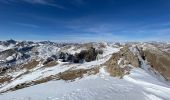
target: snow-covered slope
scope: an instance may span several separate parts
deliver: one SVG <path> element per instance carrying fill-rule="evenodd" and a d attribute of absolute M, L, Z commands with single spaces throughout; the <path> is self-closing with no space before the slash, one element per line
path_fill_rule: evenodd
<path fill-rule="evenodd" d="M 118 52 L 119 50 L 119 48 L 115 48 L 107 46 L 108 47 L 104 48 L 104 52 L 103 55 L 100 56 L 98 60 L 93 61 L 89 62 L 74 64 L 74 63 L 71 64 L 67 62 L 60 62 L 58 61 L 59 64 L 55 66 L 47 68 L 40 68 L 44 66 L 40 64 L 40 65 L 35 68 L 31 70 L 30 71 L 29 73 L 25 74 L 23 74 L 27 71 L 23 70 L 20 70 L 16 73 L 19 73 L 19 75 L 15 75 L 14 73 L 10 74 L 12 73 L 7 74 L 10 75 L 15 78 L 14 79 L 14 80 L 6 84 L 6 83 L 1 85 L 3 86 L 0 88 L 0 92 L 2 92 L 14 87 L 20 84 L 31 82 L 35 80 L 37 80 L 48 77 L 52 75 L 55 75 L 68 70 L 71 69 L 89 69 L 94 67 L 99 66 L 99 65 L 104 63 L 111 57 L 112 53 Z M 20 77 L 17 76 L 21 75 L 20 76 Z"/>
<path fill-rule="evenodd" d="M 148 74 L 143 70 L 138 68 L 132 70 L 130 75 L 127 75 L 122 79 L 117 78 L 109 76 L 107 72 L 105 72 L 104 68 L 101 68 L 99 73 L 96 75 L 88 76 L 82 79 L 77 79 L 76 81 L 70 82 L 66 82 L 62 80 L 56 81 L 52 81 L 38 85 L 26 88 L 16 91 L 10 92 L 0 95 L 1 100 L 114 100 L 136 100 L 134 99 L 141 100 L 169 100 L 170 98 L 169 93 L 170 95 L 170 86 L 167 85 L 158 81 L 157 79 L 152 76 Z"/>
<path fill-rule="evenodd" d="M 6 60 L 2 61 L 0 64 L 4 65 L 9 66 L 9 69 L 3 69 L 0 75 L 0 100 L 65 100 L 137 100 L 170 100 L 170 83 L 164 79 L 161 73 L 155 69 L 151 66 L 147 59 L 143 59 L 139 47 L 148 48 L 152 49 L 157 50 L 157 47 L 149 43 L 126 43 L 119 45 L 114 44 L 116 43 L 100 43 L 78 44 L 60 44 L 49 42 L 32 43 L 28 44 L 27 42 L 23 42 L 22 45 L 16 45 L 10 48 L 14 49 L 15 51 L 13 58 L 7 53 Z M 96 59 L 89 62 L 83 61 L 85 62 L 77 63 L 67 61 L 63 61 L 59 58 L 54 58 L 60 56 L 60 52 L 64 52 L 65 57 L 68 58 L 67 56 L 75 56 L 83 50 L 87 50 L 90 44 L 97 50 L 99 49 L 103 51 L 103 53 L 97 55 Z M 118 67 L 118 71 L 126 70 L 126 73 L 122 73 L 122 78 L 111 76 L 112 71 L 108 71 L 108 67 L 105 62 L 115 60 L 109 66 L 113 67 L 113 71 L 114 67 Z M 56 64 L 48 65 L 44 65 L 45 60 Z M 139 63 L 139 66 L 134 66 L 131 62 L 135 60 L 136 65 Z M 23 59 L 22 55 L 29 55 L 28 58 Z M 124 48 L 127 48 L 124 46 L 127 45 L 128 49 L 124 49 L 124 53 L 120 51 Z M 16 60 L 12 63 L 8 61 L 13 61 L 14 58 Z M 22 63 L 13 63 L 19 61 Z M 133 57 L 137 57 L 139 59 L 135 59 Z M 31 64 L 30 61 L 34 61 Z M 28 67 L 22 67 L 26 65 Z M 162 49 L 160 45 L 159 48 Z M 130 60 L 130 62 L 127 61 Z"/>

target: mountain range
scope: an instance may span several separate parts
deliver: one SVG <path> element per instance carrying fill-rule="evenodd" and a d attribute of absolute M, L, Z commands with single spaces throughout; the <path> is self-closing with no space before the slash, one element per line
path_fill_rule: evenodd
<path fill-rule="evenodd" d="M 22 41 L 9 40 L 5 41 L 0 41 L 0 99 L 5 100 L 136 100 L 170 100 L 170 54 L 170 43 L 166 42 L 100 42 L 78 43 L 59 43 L 47 41 L 38 42 L 28 41 Z"/>

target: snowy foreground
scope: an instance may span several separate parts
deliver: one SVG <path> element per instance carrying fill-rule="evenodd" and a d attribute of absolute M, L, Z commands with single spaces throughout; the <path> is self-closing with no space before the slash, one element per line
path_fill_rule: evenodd
<path fill-rule="evenodd" d="M 115 45 L 111 45 L 103 44 L 106 46 L 102 49 L 104 54 L 97 56 L 98 59 L 90 62 L 85 62 L 81 64 L 70 63 L 58 61 L 57 65 L 50 67 L 44 67 L 41 62 L 36 66 L 29 70 L 29 73 L 24 74 L 28 69 L 24 69 L 5 74 L 3 75 L 8 75 L 13 77 L 11 82 L 5 82 L 0 85 L 0 100 L 170 100 L 170 83 L 164 80 L 164 79 L 158 72 L 153 70 L 147 61 L 143 60 L 139 52 L 134 45 L 128 49 L 135 55 L 137 55 L 141 63 L 141 67 L 133 67 L 131 64 L 132 68 L 128 75 L 123 76 L 123 78 L 113 77 L 107 72 L 106 67 L 104 63 L 109 60 L 113 53 L 119 52 L 122 47 Z M 41 79 L 67 71 L 67 70 L 88 69 L 96 67 L 96 66 L 100 66 L 99 69 L 99 73 L 93 75 L 83 74 L 84 76 L 82 78 L 78 77 L 73 81 L 55 80 L 51 80 L 47 82 L 20 89 L 13 91 L 6 91 L 15 87 L 20 84 L 32 82 L 32 81 Z M 42 47 L 40 44 L 40 47 L 38 46 L 39 55 L 38 58 L 45 58 L 54 54 L 57 53 L 60 48 L 52 47 L 47 48 L 48 46 Z M 68 49 L 65 50 L 72 55 L 76 52 L 79 52 L 85 48 L 82 47 L 75 50 L 76 46 L 72 46 Z M 30 52 L 31 57 L 36 58 L 36 56 L 32 54 L 32 50 Z M 120 64 L 123 58 L 120 58 L 117 63 Z M 48 52 L 56 48 L 54 52 Z M 95 44 L 96 48 L 98 48 L 98 44 Z M 34 48 L 37 49 L 37 47 Z M 2 48 L 5 49 L 7 48 Z"/>
<path fill-rule="evenodd" d="M 170 100 L 170 86 L 165 83 L 159 82 L 156 78 L 151 75 L 150 75 L 143 70 L 138 68 L 132 70 L 130 75 L 126 75 L 123 79 L 120 79 L 109 76 L 107 72 L 105 72 L 104 68 L 101 68 L 99 73 L 96 75 L 89 76 L 81 79 L 77 79 L 76 81 L 70 82 L 66 82 L 61 80 L 59 81 L 50 81 L 46 83 L 41 84 L 26 88 L 12 92 L 10 92 L 0 95 L 0 100 L 114 100 L 165 100 Z"/>

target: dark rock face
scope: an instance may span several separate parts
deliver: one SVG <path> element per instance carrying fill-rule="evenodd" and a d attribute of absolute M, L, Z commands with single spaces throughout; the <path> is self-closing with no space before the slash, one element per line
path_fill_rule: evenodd
<path fill-rule="evenodd" d="M 74 55 L 62 52 L 60 53 L 58 58 L 61 59 L 62 59 L 63 62 L 70 62 L 79 63 L 83 63 L 84 61 L 88 62 L 96 60 L 96 58 L 98 54 L 102 54 L 104 52 L 101 50 L 95 50 L 95 48 L 91 48 L 87 50 L 83 50 L 79 53 L 77 53 Z"/>
<path fill-rule="evenodd" d="M 55 58 L 51 57 L 48 57 L 43 64 L 44 65 L 48 64 L 50 62 L 55 61 Z"/>
<path fill-rule="evenodd" d="M 21 54 L 23 55 L 19 58 L 24 60 L 30 58 L 30 55 L 26 54 Z"/>
<path fill-rule="evenodd" d="M 69 54 L 67 60 L 69 62 L 74 62 L 74 55 Z"/>
<path fill-rule="evenodd" d="M 96 48 L 91 48 L 88 50 L 82 50 L 80 53 L 76 54 L 75 53 L 75 58 L 74 62 L 76 63 L 79 62 L 83 62 L 84 59 L 87 63 L 88 62 L 96 60 L 98 54 L 102 54 L 104 52 L 97 50 L 94 49 Z"/>
<path fill-rule="evenodd" d="M 8 57 L 13 55 L 13 54 L 17 52 L 13 49 L 9 49 L 1 52 L 0 53 L 0 60 L 4 60 Z"/>
<path fill-rule="evenodd" d="M 9 46 L 11 44 L 16 44 L 17 42 L 16 41 L 11 39 L 12 40 L 8 40 L 3 43 L 5 46 Z"/>
<path fill-rule="evenodd" d="M 68 60 L 68 58 L 69 54 L 67 53 L 61 52 L 59 55 L 59 59 L 62 59 L 64 61 L 62 62 L 67 62 Z"/>
<path fill-rule="evenodd" d="M 32 47 L 24 47 L 18 50 L 18 52 L 23 53 L 25 53 L 32 50 L 34 47 L 35 46 L 30 46 Z"/>

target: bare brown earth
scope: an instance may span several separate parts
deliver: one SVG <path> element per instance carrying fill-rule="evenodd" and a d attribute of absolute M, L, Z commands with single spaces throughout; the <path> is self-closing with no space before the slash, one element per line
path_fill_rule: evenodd
<path fill-rule="evenodd" d="M 66 81 L 71 80 L 73 80 L 77 78 L 82 78 L 84 74 L 90 75 L 94 75 L 98 73 L 99 73 L 99 69 L 97 66 L 96 68 L 86 69 L 82 69 L 72 70 L 68 70 L 64 72 L 58 74 L 59 79 L 66 80 Z"/>
<path fill-rule="evenodd" d="M 23 68 L 29 69 L 28 70 L 36 67 L 39 63 L 39 61 L 37 61 L 34 59 L 29 62 L 25 64 L 23 64 Z"/>
<path fill-rule="evenodd" d="M 149 63 L 150 63 L 151 67 L 158 71 L 159 73 L 163 75 L 165 79 L 170 80 L 170 55 L 169 57 L 170 53 L 167 53 L 163 52 L 165 53 L 160 53 L 154 52 L 150 50 L 145 50 L 144 52 L 145 60 L 146 58 Z"/>
<path fill-rule="evenodd" d="M 128 48 L 129 47 L 124 47 L 117 53 L 112 54 L 112 57 L 104 64 L 107 66 L 107 70 L 110 74 L 112 76 L 116 76 L 121 78 L 122 77 L 126 74 L 128 74 L 128 71 L 130 71 L 129 63 L 130 64 L 135 67 L 139 67 L 140 66 L 139 62 L 138 57 L 131 52 Z M 121 66 L 124 65 L 123 69 L 122 67 L 121 69 L 120 65 L 118 65 L 118 61 L 121 57 L 123 60 L 123 62 L 121 62 Z"/>
<path fill-rule="evenodd" d="M 3 82 L 8 82 L 13 78 L 10 76 L 3 76 L 5 77 L 0 77 L 0 84 L 5 83 Z"/>
<path fill-rule="evenodd" d="M 45 67 L 52 67 L 58 64 L 56 61 L 50 61 L 52 62 L 48 62 L 48 63 L 43 66 Z"/>
<path fill-rule="evenodd" d="M 121 69 L 118 65 L 118 63 L 117 63 L 121 55 L 118 53 L 114 53 L 112 56 L 105 64 L 107 67 L 106 67 L 108 72 L 109 72 L 111 76 L 122 76 L 123 75 L 123 71 Z"/>

